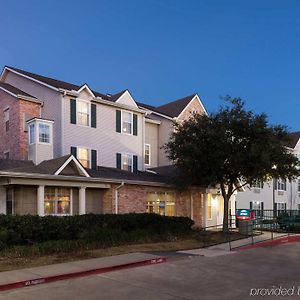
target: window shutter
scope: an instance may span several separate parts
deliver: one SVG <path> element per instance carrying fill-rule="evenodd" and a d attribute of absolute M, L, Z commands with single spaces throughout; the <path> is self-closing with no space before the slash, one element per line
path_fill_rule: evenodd
<path fill-rule="evenodd" d="M 287 205 L 288 204 L 284 203 L 284 208 L 285 212 L 287 209 Z"/>
<path fill-rule="evenodd" d="M 96 128 L 97 116 L 96 108 L 96 104 L 91 104 L 91 127 Z"/>
<path fill-rule="evenodd" d="M 273 182 L 274 186 L 274 190 L 277 190 L 277 186 L 278 182 L 277 179 L 274 179 Z"/>
<path fill-rule="evenodd" d="M 138 132 L 138 127 L 137 129 L 138 124 L 137 119 L 138 121 L 137 115 L 135 114 L 133 114 L 133 135 L 137 136 Z"/>
<path fill-rule="evenodd" d="M 250 209 L 253 209 L 253 203 L 254 202 L 250 201 Z"/>
<path fill-rule="evenodd" d="M 70 102 L 70 120 L 71 124 L 76 124 L 76 99 L 71 99 Z"/>
<path fill-rule="evenodd" d="M 97 150 L 91 150 L 91 169 L 96 170 L 97 168 Z"/>
<path fill-rule="evenodd" d="M 264 208 L 264 202 L 261 202 L 261 209 L 263 212 Z"/>
<path fill-rule="evenodd" d="M 116 167 L 119 169 L 121 169 L 121 153 L 117 153 L 116 156 Z"/>
<path fill-rule="evenodd" d="M 75 157 L 77 157 L 77 148 L 72 146 L 71 147 L 71 154 Z"/>
<path fill-rule="evenodd" d="M 120 110 L 116 110 L 116 132 L 122 133 L 121 132 L 121 112 Z"/>
<path fill-rule="evenodd" d="M 135 155 L 133 155 L 133 172 L 136 173 L 137 173 L 138 169 L 138 157 Z"/>

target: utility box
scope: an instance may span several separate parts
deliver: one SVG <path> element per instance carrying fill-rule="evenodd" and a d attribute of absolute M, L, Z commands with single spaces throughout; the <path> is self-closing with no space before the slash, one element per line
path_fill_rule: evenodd
<path fill-rule="evenodd" d="M 238 223 L 239 233 L 243 235 L 252 235 L 253 231 L 253 224 L 252 220 L 240 220 Z"/>

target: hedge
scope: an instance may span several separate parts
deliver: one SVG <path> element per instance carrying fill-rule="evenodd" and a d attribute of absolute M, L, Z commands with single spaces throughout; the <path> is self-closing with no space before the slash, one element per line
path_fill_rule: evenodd
<path fill-rule="evenodd" d="M 104 246 L 113 246 L 128 243 L 158 240 L 165 240 L 170 238 L 184 235 L 191 232 L 191 228 L 194 223 L 191 219 L 184 217 L 168 217 L 155 214 L 136 214 L 132 213 L 119 215 L 107 214 L 100 215 L 92 214 L 72 216 L 48 216 L 42 217 L 30 215 L 18 216 L 0 215 L 0 249 L 21 245 L 33 245 L 50 241 L 77 241 L 96 242 Z"/>

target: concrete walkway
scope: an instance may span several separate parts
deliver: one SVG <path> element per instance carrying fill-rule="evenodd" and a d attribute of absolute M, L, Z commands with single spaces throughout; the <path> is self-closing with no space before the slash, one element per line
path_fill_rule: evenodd
<path fill-rule="evenodd" d="M 194 255 L 206 256 L 207 257 L 212 257 L 231 254 L 235 253 L 235 249 L 236 250 L 241 247 L 247 246 L 252 244 L 252 241 L 255 243 L 261 242 L 267 240 L 271 240 L 272 236 L 271 232 L 263 231 L 262 234 L 254 236 L 252 240 L 252 238 L 253 237 L 248 237 L 234 241 L 231 242 L 231 247 L 233 251 L 230 250 L 230 246 L 228 242 L 208 247 L 190 250 L 183 251 L 179 251 L 179 253 Z M 286 233 L 273 233 L 273 238 L 276 239 L 281 237 L 286 236 Z"/>
<path fill-rule="evenodd" d="M 0 272 L 0 291 L 34 285 L 66 279 L 67 279 L 94 274 L 98 274 L 127 268 L 147 265 L 161 263 L 166 261 L 165 257 L 143 253 L 133 253 L 129 254 L 107 257 L 76 261 L 64 263 L 43 266 L 12 271 Z"/>

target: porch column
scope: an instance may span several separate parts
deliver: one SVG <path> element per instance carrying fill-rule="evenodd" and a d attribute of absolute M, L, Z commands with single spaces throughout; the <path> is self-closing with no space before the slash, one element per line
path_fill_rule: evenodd
<path fill-rule="evenodd" d="M 38 185 L 37 194 L 37 213 L 39 216 L 43 216 L 45 215 L 44 210 L 44 194 L 45 186 L 41 185 L 39 187 Z"/>
<path fill-rule="evenodd" d="M 86 187 L 80 187 L 79 192 L 79 214 L 81 215 L 86 214 Z"/>

